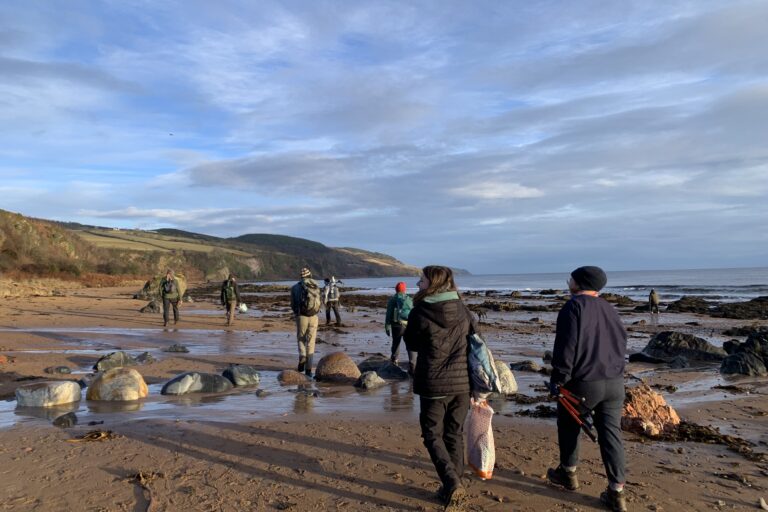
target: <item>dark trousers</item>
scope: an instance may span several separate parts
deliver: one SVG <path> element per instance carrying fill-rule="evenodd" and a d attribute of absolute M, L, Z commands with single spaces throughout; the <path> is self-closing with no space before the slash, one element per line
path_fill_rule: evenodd
<path fill-rule="evenodd" d="M 470 396 L 466 394 L 449 396 L 437 399 L 420 398 L 420 423 L 424 445 L 427 449 L 444 488 L 449 491 L 460 485 L 464 467 L 463 427 L 470 406 Z"/>
<path fill-rule="evenodd" d="M 594 422 L 602 459 L 609 482 L 614 483 L 625 483 L 625 460 L 620 423 L 625 394 L 623 376 L 615 379 L 587 382 L 570 382 L 565 387 L 575 395 L 585 398 L 587 407 L 594 411 Z M 560 463 L 567 467 L 575 467 L 579 460 L 579 449 L 580 427 L 559 403 L 557 420 L 560 455 Z"/>
<path fill-rule="evenodd" d="M 331 321 L 331 309 L 333 310 L 337 324 L 341 324 L 340 316 L 339 311 L 339 301 L 328 301 L 326 304 L 326 322 L 328 325 Z"/>
<path fill-rule="evenodd" d="M 169 317 L 169 309 L 171 305 L 173 309 L 174 323 L 178 322 L 179 316 L 179 308 L 178 310 L 179 299 L 171 300 L 173 299 L 163 298 L 163 313 L 164 325 L 168 323 Z"/>
<path fill-rule="evenodd" d="M 391 350 L 391 359 L 395 360 L 398 358 L 399 348 L 405 332 L 406 326 L 399 323 L 391 324 L 392 343 Z M 417 352 L 407 351 L 409 362 L 415 366 Z"/>

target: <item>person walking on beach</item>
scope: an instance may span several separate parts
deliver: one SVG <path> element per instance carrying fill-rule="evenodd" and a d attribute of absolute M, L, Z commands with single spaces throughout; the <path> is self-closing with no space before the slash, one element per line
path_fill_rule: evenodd
<path fill-rule="evenodd" d="M 322 305 L 320 290 L 317 284 L 312 278 L 311 271 L 307 268 L 302 268 L 300 273 L 301 279 L 291 289 L 291 306 L 296 324 L 299 356 L 298 371 L 310 376 L 312 367 L 318 323 L 318 314 Z"/>
<path fill-rule="evenodd" d="M 230 273 L 227 279 L 222 283 L 221 294 L 221 304 L 226 307 L 227 322 L 227 326 L 231 326 L 234 322 L 237 307 L 241 300 L 240 297 L 239 288 L 236 281 L 236 276 Z"/>
<path fill-rule="evenodd" d="M 614 307 L 597 295 L 608 282 L 604 270 L 594 266 L 584 266 L 573 271 L 568 284 L 572 297 L 562 308 L 557 319 L 550 385 L 552 395 L 557 396 L 561 387 L 585 399 L 585 406 L 594 413 L 594 421 L 602 458 L 608 479 L 608 487 L 600 496 L 601 502 L 615 512 L 626 512 L 626 502 L 624 493 L 625 475 L 625 458 L 620 423 L 624 397 L 624 373 L 627 338 L 626 331 Z M 547 471 L 548 481 L 569 490 L 577 489 L 579 484 L 576 472 L 579 459 L 579 442 L 580 426 L 558 402 L 557 421 L 560 465 Z"/>
<path fill-rule="evenodd" d="M 326 325 L 331 324 L 331 310 L 333 310 L 336 321 L 336 326 L 342 326 L 339 311 L 339 305 L 340 293 L 337 285 L 342 283 L 336 280 L 335 276 L 332 276 L 324 280 L 323 295 L 323 302 L 325 305 L 326 321 Z"/>
<path fill-rule="evenodd" d="M 178 323 L 179 317 L 180 291 L 180 286 L 177 278 L 176 278 L 172 269 L 167 269 L 166 276 L 160 280 L 160 294 L 163 305 L 163 313 L 164 327 L 167 326 L 169 319 L 169 308 L 173 307 L 174 324 Z"/>
<path fill-rule="evenodd" d="M 447 510 L 457 510 L 467 494 L 461 482 L 464 465 L 463 427 L 470 405 L 470 382 L 467 357 L 468 351 L 467 336 L 474 327 L 473 317 L 459 297 L 451 269 L 443 266 L 428 266 L 423 268 L 421 277 L 418 283 L 419 290 L 414 298 L 414 306 L 410 313 L 404 335 L 407 349 L 418 354 L 413 382 L 414 393 L 420 395 L 420 413 L 419 418 L 423 440 L 442 484 L 438 492 L 438 497 L 445 505 Z"/>
<path fill-rule="evenodd" d="M 653 324 L 658 323 L 659 307 L 660 302 L 658 293 L 652 288 L 649 295 L 648 304 L 649 312 L 651 316 L 651 320 Z"/>
<path fill-rule="evenodd" d="M 391 354 L 391 362 L 396 365 L 398 364 L 398 357 L 399 347 L 404 333 L 408 323 L 408 318 L 413 306 L 413 302 L 410 296 L 406 294 L 407 286 L 405 282 L 398 282 L 395 287 L 396 293 L 388 299 L 385 318 L 385 331 L 387 335 L 392 337 Z M 409 362 L 409 374 L 413 375 L 415 369 L 416 359 L 416 352 L 407 350 Z"/>

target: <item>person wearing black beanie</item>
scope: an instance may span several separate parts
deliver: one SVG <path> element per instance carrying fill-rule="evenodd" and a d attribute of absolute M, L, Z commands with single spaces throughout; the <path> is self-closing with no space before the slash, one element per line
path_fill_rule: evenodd
<path fill-rule="evenodd" d="M 552 362 L 552 372 L 550 382 L 551 394 L 558 396 L 561 388 L 583 398 L 585 407 L 594 412 L 594 424 L 598 434 L 598 440 L 609 486 L 601 495 L 600 500 L 615 512 L 627 511 L 624 491 L 625 475 L 625 460 L 620 423 L 624 397 L 624 373 L 627 338 L 626 331 L 615 308 L 599 296 L 598 292 L 608 283 L 604 270 L 594 266 L 582 266 L 572 272 L 569 287 L 573 297 L 563 306 L 558 315 Z M 579 460 L 579 443 L 580 427 L 559 402 L 557 421 L 560 465 L 547 471 L 547 478 L 551 483 L 572 490 L 579 487 L 576 471 Z"/>

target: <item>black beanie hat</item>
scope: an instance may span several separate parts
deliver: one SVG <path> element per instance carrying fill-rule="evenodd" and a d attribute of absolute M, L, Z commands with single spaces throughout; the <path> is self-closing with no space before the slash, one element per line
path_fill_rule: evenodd
<path fill-rule="evenodd" d="M 582 266 L 573 271 L 571 275 L 578 287 L 582 290 L 600 291 L 607 283 L 607 277 L 605 273 L 601 268 L 594 266 Z"/>

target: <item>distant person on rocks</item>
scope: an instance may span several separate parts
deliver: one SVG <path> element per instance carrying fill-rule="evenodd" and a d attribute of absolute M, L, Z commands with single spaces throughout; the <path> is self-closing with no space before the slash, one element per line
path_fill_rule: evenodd
<path fill-rule="evenodd" d="M 337 326 L 342 326 L 341 322 L 339 310 L 340 294 L 338 285 L 343 283 L 336 280 L 335 276 L 332 276 L 324 280 L 323 294 L 323 302 L 325 305 L 326 321 L 326 325 L 331 324 L 331 310 L 333 310 Z"/>
<path fill-rule="evenodd" d="M 395 287 L 396 293 L 388 299 L 385 320 L 385 331 L 387 335 L 392 337 L 391 354 L 391 360 L 393 364 L 397 365 L 399 348 L 401 341 L 408 323 L 408 318 L 413 307 L 413 302 L 410 296 L 406 294 L 407 286 L 405 282 L 398 282 Z M 416 363 L 416 352 L 408 351 L 409 373 L 413 375 Z"/>
<path fill-rule="evenodd" d="M 237 307 L 241 300 L 238 286 L 235 274 L 229 274 L 228 279 L 223 282 L 221 290 L 221 304 L 226 307 L 227 321 L 227 326 L 230 326 L 234 323 Z"/>
<path fill-rule="evenodd" d="M 172 305 L 174 320 L 174 324 L 178 323 L 179 317 L 179 307 L 181 298 L 180 293 L 180 286 L 177 278 L 176 278 L 172 269 L 168 269 L 165 276 L 160 282 L 160 294 L 163 305 L 163 313 L 164 327 L 167 326 L 169 319 L 169 309 Z"/>
<path fill-rule="evenodd" d="M 300 274 L 301 280 L 291 287 L 291 308 L 296 322 L 299 357 L 298 371 L 310 376 L 311 374 L 318 322 L 318 314 L 321 308 L 322 302 L 320 290 L 317 284 L 312 278 L 311 271 L 307 268 L 302 268 Z"/>
<path fill-rule="evenodd" d="M 649 295 L 648 303 L 649 311 L 653 320 L 655 314 L 658 319 L 659 311 L 659 304 L 660 302 L 658 293 L 652 288 Z"/>
<path fill-rule="evenodd" d="M 627 334 L 615 308 L 597 295 L 607 283 L 607 276 L 600 267 L 586 266 L 574 270 L 569 281 L 569 287 L 572 297 L 562 308 L 558 315 L 553 353 L 550 386 L 552 395 L 557 396 L 561 387 L 585 399 L 585 406 L 594 412 L 594 422 L 601 454 L 608 480 L 608 487 L 600 496 L 601 502 L 615 512 L 627 511 L 624 490 L 625 481 L 625 458 L 620 423 L 624 398 L 624 374 Z M 576 471 L 579 460 L 579 443 L 580 427 L 559 402 L 557 419 L 560 465 L 546 473 L 551 483 L 573 490 L 579 487 Z"/>
<path fill-rule="evenodd" d="M 443 266 L 428 266 L 423 268 L 421 277 L 418 283 L 419 290 L 414 297 L 414 306 L 410 313 L 404 335 L 407 349 L 418 354 L 413 382 L 413 391 L 420 396 L 420 414 L 419 418 L 423 440 L 442 484 L 438 492 L 438 498 L 446 505 L 446 509 L 455 509 L 460 506 L 466 495 L 461 478 L 464 466 L 463 428 L 470 404 L 470 382 L 467 357 L 468 349 L 467 336 L 474 327 L 474 318 L 459 297 L 451 269 Z"/>

